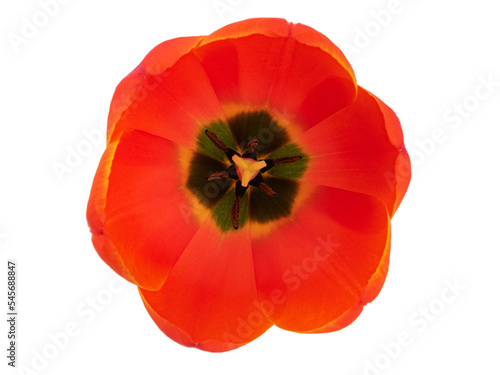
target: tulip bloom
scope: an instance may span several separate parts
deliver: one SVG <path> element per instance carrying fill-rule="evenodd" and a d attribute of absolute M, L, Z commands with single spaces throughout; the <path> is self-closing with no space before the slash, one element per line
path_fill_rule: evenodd
<path fill-rule="evenodd" d="M 305 25 L 289 23 L 281 19 L 252 19 L 228 25 L 210 35 L 169 40 L 155 47 L 116 88 L 108 120 L 107 146 L 97 170 L 90 196 L 87 215 L 95 250 L 112 269 L 138 287 L 146 309 L 160 329 L 177 343 L 213 352 L 231 350 L 252 341 L 273 325 L 295 332 L 312 333 L 337 331 L 354 321 L 364 306 L 378 295 L 387 274 L 390 250 L 390 221 L 405 194 L 410 179 L 409 158 L 404 146 L 401 126 L 394 112 L 375 96 L 357 85 L 352 68 L 340 50 L 325 36 Z"/>

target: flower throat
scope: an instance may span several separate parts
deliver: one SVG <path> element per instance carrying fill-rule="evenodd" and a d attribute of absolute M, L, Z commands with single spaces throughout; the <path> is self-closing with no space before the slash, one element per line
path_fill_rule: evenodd
<path fill-rule="evenodd" d="M 267 224 L 290 215 L 300 187 L 298 181 L 307 168 L 307 156 L 295 143 L 291 142 L 285 127 L 280 125 L 267 111 L 241 112 L 223 121 L 215 121 L 204 126 L 198 137 L 197 148 L 190 160 L 186 186 L 202 205 L 209 209 L 218 227 L 224 232 L 240 228 L 250 221 L 262 224 Z"/>

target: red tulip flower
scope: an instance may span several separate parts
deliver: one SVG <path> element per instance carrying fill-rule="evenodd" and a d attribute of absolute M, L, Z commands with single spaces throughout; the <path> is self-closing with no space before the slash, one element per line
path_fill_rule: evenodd
<path fill-rule="evenodd" d="M 112 101 L 108 122 L 107 146 L 97 170 L 89 200 L 87 215 L 95 249 L 103 260 L 122 277 L 137 285 L 146 309 L 160 329 L 177 343 L 213 352 L 231 350 L 252 341 L 273 325 L 295 332 L 314 333 L 336 331 L 350 324 L 379 293 L 387 274 L 390 250 L 390 221 L 405 194 L 410 179 L 409 162 L 398 117 L 381 100 L 357 85 L 352 68 L 340 50 L 325 36 L 305 25 L 289 23 L 281 19 L 252 19 L 228 25 L 210 35 L 169 40 L 155 47 L 118 86 Z"/>

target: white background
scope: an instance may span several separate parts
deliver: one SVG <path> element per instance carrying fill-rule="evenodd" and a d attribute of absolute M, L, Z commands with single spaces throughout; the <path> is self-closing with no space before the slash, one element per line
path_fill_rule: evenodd
<path fill-rule="evenodd" d="M 67 1 L 45 19 L 39 1 L 2 1 L 0 8 L 1 41 L 0 78 L 0 160 L 1 164 L 0 225 L 0 320 L 0 373 L 5 374 L 192 374 L 407 374 L 499 374 L 499 284 L 500 180 L 499 175 L 500 111 L 500 9 L 494 0 L 457 1 L 453 0 L 274 1 L 254 0 L 140 1 Z M 235 351 L 216 355 L 180 346 L 163 335 L 148 316 L 133 285 L 116 283 L 114 274 L 94 252 L 85 218 L 86 204 L 94 172 L 106 144 L 98 141 L 59 179 L 53 168 L 55 163 L 65 164 L 69 153 L 85 143 L 84 131 L 96 130 L 106 118 L 110 100 L 117 83 L 136 66 L 151 48 L 170 37 L 207 34 L 231 22 L 261 16 L 279 17 L 313 26 L 339 45 L 348 56 L 360 84 L 379 96 L 399 115 L 413 163 L 413 177 L 408 193 L 394 218 L 391 262 L 388 280 L 379 296 L 350 327 L 335 333 L 319 335 L 295 334 L 274 327 L 257 340 Z M 23 372 L 7 367 L 6 276 L 7 258 L 18 261 L 18 366 L 24 366 Z M 39 22 L 38 32 L 16 48 L 11 41 L 13 34 L 23 37 L 24 20 Z M 74 335 L 56 349 L 50 339 L 69 328 Z M 92 298 L 98 298 L 96 307 L 91 307 Z"/>

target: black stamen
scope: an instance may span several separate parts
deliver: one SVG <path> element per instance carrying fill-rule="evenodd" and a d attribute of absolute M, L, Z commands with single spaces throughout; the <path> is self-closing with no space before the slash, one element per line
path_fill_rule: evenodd
<path fill-rule="evenodd" d="M 249 184 L 252 186 L 262 189 L 267 195 L 272 196 L 277 196 L 277 193 L 272 190 L 264 181 L 263 177 L 261 173 L 260 173 L 252 179 Z"/>
<path fill-rule="evenodd" d="M 235 201 L 232 206 L 231 211 L 231 221 L 233 225 L 234 229 L 238 229 L 241 203 L 241 199 L 245 193 L 248 188 L 249 187 L 243 187 L 241 183 L 241 181 L 237 181 L 235 189 L 236 198 Z"/>
<path fill-rule="evenodd" d="M 228 173 L 230 178 L 237 180 L 239 179 L 236 168 L 235 164 L 233 164 L 226 169 L 226 170 Z"/>
<path fill-rule="evenodd" d="M 293 163 L 294 162 L 300 161 L 302 158 L 302 156 L 293 156 L 291 157 L 282 157 L 274 159 L 265 159 L 266 163 L 267 164 L 265 168 L 261 169 L 260 173 L 264 173 L 266 172 L 276 165 Z"/>
<path fill-rule="evenodd" d="M 241 181 L 237 181 L 236 184 L 235 189 L 235 193 L 237 197 L 243 197 L 248 188 L 248 185 L 247 187 L 243 187 L 241 183 Z"/>
<path fill-rule="evenodd" d="M 252 139 L 247 145 L 247 149 L 245 153 L 244 153 L 242 157 L 245 158 L 250 158 L 256 160 L 256 149 L 258 142 L 258 140 L 256 139 Z"/>
<path fill-rule="evenodd" d="M 229 148 L 217 137 L 216 133 L 213 132 L 205 129 L 205 133 L 212 142 L 217 148 L 225 153 L 231 164 L 235 164 L 234 163 L 232 159 L 233 155 L 237 155 L 240 156 L 240 154 L 233 150 Z"/>

